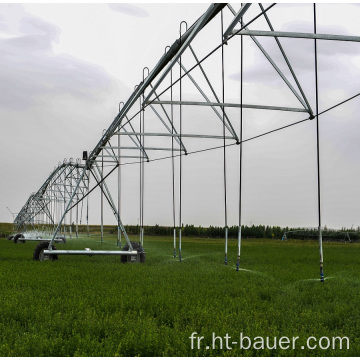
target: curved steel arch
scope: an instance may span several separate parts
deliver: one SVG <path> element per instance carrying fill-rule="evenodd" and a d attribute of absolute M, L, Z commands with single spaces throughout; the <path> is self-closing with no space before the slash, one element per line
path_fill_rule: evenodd
<path fill-rule="evenodd" d="M 46 227 L 48 231 L 53 230 L 56 224 L 56 220 L 54 215 L 55 209 L 60 203 L 64 204 L 69 200 L 73 190 L 73 184 L 77 182 L 79 178 L 80 169 L 84 169 L 85 165 L 81 164 L 80 161 L 68 161 L 65 159 L 63 163 L 59 163 L 50 174 L 49 176 L 41 186 L 36 193 L 32 193 L 14 220 L 14 224 L 17 231 L 28 231 L 29 228 L 34 229 L 40 227 Z M 82 181 L 82 186 L 79 186 L 76 192 L 77 197 L 85 195 L 87 187 L 88 177 L 86 176 Z"/>

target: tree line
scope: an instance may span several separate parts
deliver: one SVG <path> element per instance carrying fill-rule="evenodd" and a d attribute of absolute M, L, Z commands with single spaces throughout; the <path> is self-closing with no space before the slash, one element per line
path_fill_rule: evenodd
<path fill-rule="evenodd" d="M 317 229 L 293 228 L 276 226 L 254 225 L 249 226 L 243 225 L 241 229 L 242 238 L 256 238 L 283 239 L 286 233 L 286 239 L 294 239 L 303 240 L 312 239 L 317 240 Z M 216 226 L 205 227 L 186 224 L 182 226 L 182 237 L 211 238 L 224 238 L 225 228 Z M 323 241 L 358 241 L 360 237 L 360 226 L 356 229 L 352 228 L 349 229 L 345 228 L 338 230 L 329 229 L 325 226 L 323 229 Z M 153 226 L 144 226 L 144 235 L 173 236 L 173 227 L 167 226 L 161 226 L 157 224 Z M 6 224 L 2 223 L 0 227 L 0 237 L 5 237 L 14 232 L 12 228 L 13 224 Z M 125 225 L 125 229 L 129 235 L 136 235 L 140 233 L 140 225 Z M 238 238 L 238 226 L 232 226 L 228 228 L 228 238 Z M 104 225 L 104 234 L 117 234 L 117 226 L 109 225 Z M 96 234 L 100 233 L 101 225 L 90 225 L 89 228 L 90 233 Z M 82 224 L 77 227 L 80 233 L 87 233 L 87 226 Z M 75 225 L 72 225 L 72 232 L 75 233 Z M 69 230 L 69 225 L 65 225 L 68 232 Z"/>
<path fill-rule="evenodd" d="M 317 230 L 310 231 L 304 228 L 293 228 L 276 226 L 254 225 L 250 226 L 242 225 L 241 230 L 242 238 L 257 238 L 282 239 L 286 232 L 286 239 L 297 239 L 301 240 L 317 238 Z M 225 228 L 216 226 L 205 227 L 190 225 L 188 224 L 182 227 L 182 236 L 188 237 L 211 238 L 223 238 L 225 233 Z M 355 241 L 359 239 L 359 230 L 342 228 L 341 230 L 330 230 L 324 227 L 323 232 L 323 240 L 347 240 L 346 233 L 348 233 L 351 241 Z M 173 227 L 163 226 L 157 224 L 154 226 L 144 226 L 144 232 L 148 235 L 152 235 L 173 236 Z M 140 229 L 139 225 L 127 225 L 125 227 L 128 234 L 134 235 L 139 233 Z M 238 238 L 238 226 L 232 226 L 228 228 L 228 238 Z"/>

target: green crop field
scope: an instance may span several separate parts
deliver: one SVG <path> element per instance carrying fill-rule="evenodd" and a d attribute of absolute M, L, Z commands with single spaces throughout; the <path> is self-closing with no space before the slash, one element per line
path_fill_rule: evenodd
<path fill-rule="evenodd" d="M 58 261 L 35 262 L 31 259 L 36 243 L 15 244 L 4 238 L 0 239 L 0 356 L 218 356 L 358 356 L 360 352 L 360 248 L 359 244 L 324 243 L 325 283 L 319 282 L 318 248 L 315 241 L 243 240 L 241 271 L 235 272 L 236 240 L 231 240 L 229 246 L 229 265 L 223 265 L 224 240 L 183 238 L 183 259 L 181 263 L 172 257 L 172 238 L 145 236 L 146 264 L 121 263 L 118 256 L 60 256 Z M 116 249 L 115 238 L 107 237 L 102 245 L 97 237 L 75 239 L 57 245 L 57 249 Z M 295 347 L 268 349 L 254 342 L 256 337 L 269 338 L 272 346 L 275 337 L 298 337 Z M 342 350 L 339 345 L 322 350 L 318 344 L 313 350 L 305 346 L 310 335 L 318 339 L 311 342 L 313 348 L 323 336 L 331 340 L 336 337 L 349 337 L 349 350 L 344 342 Z M 254 346 L 240 348 L 239 343 L 240 332 L 251 339 Z M 197 332 L 196 336 L 203 336 L 198 350 L 196 337 L 192 349 L 191 334 Z M 223 350 L 219 349 L 221 340 L 217 339 L 212 347 L 213 335 L 223 337 Z M 228 334 L 232 338 L 227 349 L 224 337 Z M 323 340 L 322 347 L 326 348 L 327 342 Z"/>

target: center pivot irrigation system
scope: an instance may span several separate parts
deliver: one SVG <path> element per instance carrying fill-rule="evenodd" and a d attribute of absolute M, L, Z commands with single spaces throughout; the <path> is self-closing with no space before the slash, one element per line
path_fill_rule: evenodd
<path fill-rule="evenodd" d="M 146 163 L 171 158 L 174 241 L 174 257 L 182 258 L 181 246 L 183 157 L 187 155 L 218 149 L 222 150 L 224 196 L 225 254 L 225 265 L 228 261 L 228 217 L 227 190 L 228 182 L 227 153 L 231 147 L 238 148 L 238 175 L 239 188 L 237 261 L 235 270 L 239 270 L 241 250 L 243 143 L 312 120 L 316 122 L 317 169 L 313 171 L 317 179 L 318 211 L 318 232 L 320 263 L 320 279 L 324 282 L 323 263 L 320 186 L 320 169 L 319 116 L 356 97 L 359 93 L 319 113 L 318 68 L 318 43 L 353 42 L 354 46 L 360 41 L 360 37 L 354 36 L 317 33 L 317 5 L 307 4 L 312 32 L 290 32 L 276 31 L 271 20 L 272 12 L 279 7 L 286 13 L 286 6 L 274 4 L 267 6 L 247 3 L 242 5 L 211 4 L 203 15 L 190 27 L 183 21 L 180 25 L 180 36 L 172 45 L 167 47 L 152 71 L 144 67 L 142 80 L 127 101 L 119 103 L 119 112 L 92 151 L 83 153 L 83 161 L 63 161 L 50 175 L 38 192 L 32 194 L 13 222 L 19 232 L 31 228 L 49 234 L 49 238 L 37 246 L 33 257 L 37 260 L 45 258 L 56 259 L 58 255 L 121 255 L 124 261 L 144 261 L 144 184 Z M 57 250 L 53 243 L 67 232 L 65 226 L 67 216 L 71 235 L 74 211 L 76 210 L 76 237 L 78 220 L 88 207 L 85 203 L 88 196 L 96 188 L 101 188 L 101 238 L 103 234 L 103 203 L 105 197 L 113 212 L 118 226 L 118 251 L 66 250 Z M 274 104 L 272 96 L 264 96 L 251 103 L 243 101 L 248 99 L 245 80 L 247 59 L 244 43 L 253 45 L 250 57 L 256 52 L 263 59 L 278 81 L 276 86 L 284 91 L 284 105 L 279 105 L 279 98 Z M 121 180 L 124 165 L 138 164 L 140 180 L 140 227 L 139 242 L 131 242 L 120 218 Z M 288 121 L 282 126 L 249 138 L 243 139 L 243 123 L 247 116 L 265 118 L 274 113 Z M 302 46 L 305 40 L 308 61 L 305 65 L 312 74 L 312 91 L 297 74 L 284 45 L 295 47 L 297 41 Z M 116 205 L 106 180 L 117 169 L 118 200 Z M 272 56 L 263 43 L 278 51 L 278 56 Z M 228 81 L 229 75 L 237 73 L 237 81 Z M 122 247 L 122 236 L 126 239 L 126 244 Z M 179 185 L 175 192 L 175 179 Z"/>

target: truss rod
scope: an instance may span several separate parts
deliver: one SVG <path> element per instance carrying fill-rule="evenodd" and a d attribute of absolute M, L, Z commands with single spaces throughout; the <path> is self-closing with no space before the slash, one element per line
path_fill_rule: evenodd
<path fill-rule="evenodd" d="M 251 38 L 255 43 L 277 72 L 300 102 L 307 111 L 312 115 L 312 110 L 300 85 L 292 68 L 282 47 L 277 37 L 274 37 L 282 54 L 294 79 L 303 98 L 300 97 L 300 96 L 292 86 L 285 76 L 277 66 L 270 56 L 253 35 Z M 273 29 L 269 19 L 264 9 L 260 3 L 260 9 L 264 12 L 264 16 L 271 30 L 273 31 Z M 229 10 L 235 15 L 235 11 L 229 3 L 228 6 Z M 241 29 L 248 30 L 246 26 Z"/>
<path fill-rule="evenodd" d="M 141 138 L 140 140 L 136 135 L 136 139 L 138 142 L 140 144 L 136 146 L 140 146 L 139 147 L 146 157 L 147 157 L 147 155 L 143 149 L 143 146 L 141 142 Z M 134 133 L 135 131 L 135 130 L 131 122 L 130 120 L 129 125 L 131 128 Z M 123 130 L 126 132 L 127 132 L 127 131 L 124 126 Z M 135 144 L 137 143 L 132 139 Z M 139 111 L 138 115 L 140 113 Z M 126 117 L 128 120 L 127 116 Z"/>
<path fill-rule="evenodd" d="M 160 115 L 152 105 L 150 103 L 150 107 L 158 117 L 160 120 L 162 122 L 169 132 L 173 133 L 177 133 L 177 132 L 167 112 L 164 106 L 162 104 L 161 107 L 171 126 L 171 131 L 170 129 L 164 121 Z M 187 150 L 184 145 L 180 138 L 175 138 L 175 139 L 179 145 L 183 148 L 184 152 L 187 153 Z M 154 89 L 154 93 L 157 99 L 158 98 L 160 101 L 160 98 L 157 94 L 155 90 Z M 154 87 L 150 84 L 151 89 Z M 145 98 L 145 93 L 144 96 Z"/>
<path fill-rule="evenodd" d="M 252 35 L 250 35 L 251 38 L 255 43 L 259 49 L 270 63 L 276 71 L 280 77 L 281 77 L 288 87 L 303 106 L 303 107 L 309 111 L 310 111 L 304 101 L 293 86 L 290 83 L 286 77 L 270 56 L 256 38 Z M 245 32 L 247 30 L 246 26 L 245 28 Z"/>
<path fill-rule="evenodd" d="M 102 157 L 110 157 L 114 159 L 115 161 L 117 158 L 114 152 L 113 153 L 112 155 L 111 152 L 108 150 L 112 150 L 112 147 L 104 147 L 101 149 L 104 149 L 108 155 L 102 155 Z"/>
<path fill-rule="evenodd" d="M 101 151 L 100 146 L 103 146 L 106 141 L 112 136 L 123 119 L 139 97 L 149 85 L 160 73 L 168 64 L 169 66 L 165 69 L 162 77 L 165 77 L 173 65 L 176 60 L 186 48 L 180 44 L 179 39 L 173 43 L 168 52 L 163 55 L 154 68 L 147 77 L 134 92 L 127 101 L 119 113 L 115 118 L 110 126 L 90 154 L 89 159 L 96 158 Z M 205 14 L 196 21 L 182 37 L 190 43 L 197 33 L 199 31 L 224 7 L 227 6 L 224 4 L 212 4 L 208 9 Z M 158 83 L 158 85 L 162 82 L 162 78 Z M 90 160 L 88 164 L 92 164 Z M 153 90 L 157 88 L 154 87 Z"/>
<path fill-rule="evenodd" d="M 235 131 L 228 117 L 224 112 L 225 118 L 224 120 L 223 117 L 219 112 L 218 112 L 216 108 L 212 107 L 214 111 L 217 115 L 221 121 L 225 123 L 225 126 L 231 134 L 235 137 L 237 141 L 239 140 Z M 210 102 L 209 98 L 206 95 L 202 90 L 195 80 L 191 75 L 191 74 L 187 72 L 187 70 L 184 65 L 179 63 L 182 68 L 194 85 L 205 99 L 208 102 Z M 228 124 L 226 124 L 225 119 L 227 120 Z"/>
<path fill-rule="evenodd" d="M 166 148 L 152 147 L 144 147 L 145 150 L 149 150 L 164 151 L 173 151 L 171 150 L 178 151 L 182 151 L 179 149 Z M 130 147 L 122 146 L 120 147 L 111 147 L 114 149 L 121 149 L 134 150 L 138 150 L 138 148 L 136 147 Z"/>
<path fill-rule="evenodd" d="M 189 73 L 202 63 L 207 59 L 219 49 L 222 47 L 222 43 L 211 51 L 196 64 L 190 68 L 187 72 L 183 74 L 169 86 L 163 90 L 156 98 L 158 98 L 176 84 Z M 247 26 L 252 23 L 265 13 L 269 11 L 270 9 L 276 5 L 276 3 L 274 3 L 260 13 L 245 25 Z M 172 49 L 175 44 L 178 48 L 178 44 L 177 42 L 166 52 L 167 56 L 170 52 L 175 53 Z M 101 140 L 95 149 L 91 152 L 93 153 L 100 150 L 98 149 Z M 133 101 L 132 97 L 139 95 L 134 94 L 129 98 L 128 103 Z M 121 114 L 119 113 L 115 119 L 113 124 L 119 119 Z M 155 72 L 155 68 L 146 79 L 145 81 L 147 81 L 151 75 Z M 183 37 L 184 38 L 186 34 L 188 34 L 192 28 L 196 25 L 194 24 L 186 33 Z M 224 4 L 218 4 L 221 6 L 218 11 L 220 11 L 222 7 L 227 6 Z M 125 123 L 122 127 L 135 117 L 138 113 Z M 141 86 L 145 89 L 149 84 L 145 84 Z M 217 14 L 214 13 L 208 21 Z M 229 35 L 229 39 L 235 36 L 234 34 L 230 36 Z M 149 102 L 146 98 L 143 103 Z M 162 61 L 159 61 L 159 65 L 160 63 Z M 108 131 L 110 131 L 110 127 L 109 129 Z M 111 129 L 112 131 L 112 126 Z"/>
<path fill-rule="evenodd" d="M 146 103 L 154 93 L 157 88 L 162 82 L 165 78 L 171 69 L 190 44 L 195 37 L 214 15 L 216 15 L 226 4 L 212 4 L 196 23 L 194 28 L 190 28 L 188 32 L 184 36 L 182 41 L 181 46 L 177 52 L 169 63 L 167 67 L 162 74 L 157 82 L 144 100 Z"/>
<path fill-rule="evenodd" d="M 309 112 L 305 109 L 301 108 L 279 107 L 275 106 L 255 105 L 251 105 L 243 104 L 244 105 L 233 103 L 228 103 L 206 102 L 184 101 L 152 101 L 152 104 L 164 104 L 183 105 L 206 106 L 232 107 L 239 108 L 259 109 L 272 110 L 286 111 L 293 112 Z"/>
<path fill-rule="evenodd" d="M 73 204 L 69 210 L 76 206 L 77 204 L 90 195 L 90 193 L 96 189 L 100 184 L 97 182 L 98 183 L 94 186 L 93 186 L 91 190 L 87 190 L 89 191 L 80 199 L 74 204 Z M 117 164 L 109 173 L 104 176 L 103 177 L 103 181 L 109 177 L 120 165 L 117 161 L 116 165 Z M 92 170 L 88 170 L 90 175 L 90 171 Z M 96 182 L 96 178 L 94 176 L 94 178 Z"/>
<path fill-rule="evenodd" d="M 70 209 L 71 204 L 74 197 L 77 191 L 77 189 L 81 182 L 85 174 L 86 170 L 85 166 L 83 169 L 83 171 L 80 177 L 70 198 L 66 206 L 59 222 L 55 230 L 51 241 L 50 242 L 49 247 L 51 250 L 54 241 L 58 232 L 59 231 L 63 221 L 64 221 L 65 217 L 67 213 Z"/>
<path fill-rule="evenodd" d="M 116 156 L 116 158 L 115 158 L 111 155 L 105 155 L 102 157 L 107 158 L 111 158 L 115 161 L 113 162 L 117 162 L 118 158 L 138 158 L 142 157 L 140 155 L 136 156 L 124 155 Z M 139 149 L 133 148 L 134 149 L 138 150 Z M 100 163 L 100 160 L 99 161 Z"/>
<path fill-rule="evenodd" d="M 138 145 L 141 143 L 140 142 L 140 141 L 137 136 L 136 138 L 139 142 L 139 144 L 132 138 L 132 133 L 126 130 L 124 126 L 123 129 L 123 131 L 128 134 L 130 138 L 133 142 L 138 148 L 138 149 L 142 151 L 147 159 L 148 159 L 148 156 L 143 147 L 143 146 Z M 130 121 L 129 124 L 133 130 L 134 133 L 135 131 Z M 113 135 L 117 134 L 118 136 L 118 133 L 116 133 Z"/>
<path fill-rule="evenodd" d="M 235 35 L 261 36 L 275 37 L 294 38 L 314 39 L 323 40 L 345 41 L 356 42 L 360 42 L 360 37 L 358 36 L 341 35 L 323 34 L 304 33 L 292 32 L 267 31 L 252 30 L 234 30 L 233 33 Z"/>
<path fill-rule="evenodd" d="M 112 198 L 111 194 L 105 181 L 105 178 L 100 168 L 96 162 L 96 168 L 101 178 L 101 183 L 103 183 L 104 187 L 104 188 L 100 186 L 100 188 L 102 192 L 105 196 L 116 218 L 124 236 L 129 246 L 129 250 L 133 250 L 132 245 L 126 231 L 124 226 L 120 218 L 120 216 L 117 210 L 114 202 Z M 98 183 L 100 183 L 96 173 L 95 171 L 90 170 L 92 173 L 95 179 Z"/>
<path fill-rule="evenodd" d="M 43 205 L 38 202 L 37 203 L 37 207 L 33 207 L 33 209 L 31 213 L 27 213 L 28 216 L 27 217 L 24 213 L 24 220 L 30 222 L 30 221 L 34 221 L 35 217 L 41 213 L 44 209 L 44 212 L 49 218 L 52 222 L 54 226 L 54 224 L 53 220 L 50 214 L 48 214 L 48 209 L 46 209 L 47 205 L 48 204 L 45 204 Z M 36 201 L 38 200 L 33 200 Z"/>
<path fill-rule="evenodd" d="M 103 160 L 104 163 L 117 164 L 118 164 L 118 160 Z M 142 157 L 138 156 L 121 156 L 124 158 L 130 158 L 139 159 Z M 102 162 L 96 160 L 92 163 L 97 164 Z M 147 162 L 151 161 L 149 160 L 151 159 L 147 160 Z"/>
<path fill-rule="evenodd" d="M 191 134 L 182 134 L 181 133 L 181 137 L 196 138 L 203 138 L 220 139 L 224 139 L 224 137 L 222 136 L 211 135 Z M 180 136 L 179 134 L 157 133 L 134 133 L 134 135 L 154 136 L 167 137 L 178 137 Z M 234 137 L 230 136 L 225 136 L 225 139 L 229 139 L 236 140 Z M 126 135 L 128 134 L 121 133 L 117 135 Z"/>
<path fill-rule="evenodd" d="M 178 134 L 176 130 L 171 122 L 170 120 L 170 122 L 173 130 L 170 129 L 164 121 L 160 115 L 152 105 L 151 103 L 150 106 L 150 107 L 160 120 L 169 132 L 169 133 L 175 132 L 173 133 Z M 184 152 L 186 153 L 187 151 L 182 141 L 177 137 L 175 139 L 180 146 L 182 147 Z M 162 105 L 162 107 L 167 117 L 167 114 L 165 110 Z"/>
<path fill-rule="evenodd" d="M 228 37 L 230 35 L 237 24 L 238 23 L 249 8 L 251 5 L 251 3 L 245 3 L 240 9 L 239 11 L 235 16 L 231 23 L 228 27 L 223 36 L 223 37 L 225 41 Z"/>
<path fill-rule="evenodd" d="M 212 55 L 218 50 L 221 48 L 222 44 L 222 43 L 212 50 L 205 56 L 193 66 L 184 74 L 183 74 L 169 86 L 163 90 L 162 91 L 157 97 L 157 98 L 162 95 L 167 91 L 173 86 L 176 84 L 189 73 L 192 71 Z M 267 12 L 277 4 L 273 3 L 263 11 L 259 14 L 255 16 L 252 20 L 251 20 L 245 25 L 247 26 L 251 24 L 259 18 L 259 17 Z M 144 103 L 151 102 L 147 99 L 145 99 L 143 103 L 146 104 Z M 229 39 L 233 37 L 238 34 L 232 34 L 229 38 Z M 189 29 L 187 32 L 191 31 Z M 167 53 L 171 52 L 169 50 Z M 239 31 L 242 29 L 238 30 Z"/>
<path fill-rule="evenodd" d="M 303 90 L 297 77 L 283 48 L 281 44 L 279 39 L 275 36 L 275 40 L 282 54 L 285 61 L 286 62 L 296 84 L 311 114 L 313 115 L 313 112 L 311 107 Z M 265 13 L 264 12 L 264 16 L 266 20 L 271 31 L 274 31 L 274 29 L 267 14 Z M 264 8 L 260 2 L 259 6 L 262 11 L 264 11 Z"/>
<path fill-rule="evenodd" d="M 220 101 L 205 71 L 203 67 L 191 45 L 190 44 L 189 48 L 193 55 L 204 77 L 215 98 L 218 103 L 220 103 Z"/>

